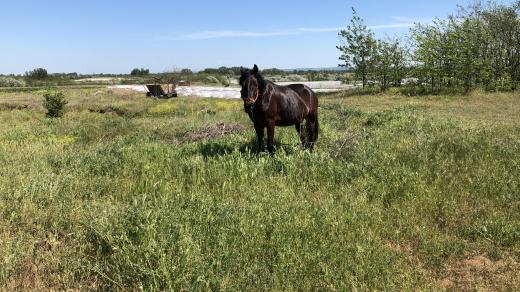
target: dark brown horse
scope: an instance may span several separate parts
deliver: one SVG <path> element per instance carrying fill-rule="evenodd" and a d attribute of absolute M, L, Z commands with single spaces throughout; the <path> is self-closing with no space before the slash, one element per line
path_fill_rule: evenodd
<path fill-rule="evenodd" d="M 275 126 L 295 126 L 300 138 L 303 147 L 312 149 L 318 138 L 318 100 L 315 93 L 308 87 L 302 84 L 294 84 L 287 86 L 280 86 L 264 79 L 259 72 L 258 66 L 255 64 L 253 70 L 241 69 L 240 86 L 241 84 L 241 97 L 244 102 L 244 108 L 253 122 L 258 139 L 258 152 L 263 151 L 264 145 L 264 129 L 267 128 L 268 142 L 267 146 L 270 154 L 274 154 L 274 136 Z M 306 120 L 306 126 L 304 131 L 302 128 L 302 122 Z"/>

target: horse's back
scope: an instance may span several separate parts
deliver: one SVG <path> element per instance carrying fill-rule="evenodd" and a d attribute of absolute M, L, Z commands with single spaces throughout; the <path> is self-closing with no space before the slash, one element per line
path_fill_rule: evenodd
<path fill-rule="evenodd" d="M 277 125 L 282 126 L 288 126 L 296 124 L 301 122 L 308 113 L 308 106 L 306 101 L 300 97 L 300 93 L 290 87 L 286 86 L 280 86 L 276 88 L 276 98 L 274 104 L 276 104 L 278 118 L 277 121 Z"/>
<path fill-rule="evenodd" d="M 312 89 L 306 85 L 302 84 L 291 84 L 287 86 L 298 94 L 300 98 L 304 101 L 311 111 L 317 110 L 318 104 L 317 96 L 316 95 Z"/>

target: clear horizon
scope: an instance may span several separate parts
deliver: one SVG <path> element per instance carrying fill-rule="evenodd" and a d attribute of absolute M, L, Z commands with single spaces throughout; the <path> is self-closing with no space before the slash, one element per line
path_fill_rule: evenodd
<path fill-rule="evenodd" d="M 403 37 L 415 22 L 428 22 L 437 17 L 442 18 L 456 11 L 457 4 L 466 5 L 470 0 L 455 2 L 451 0 L 427 1 L 400 0 L 382 3 L 374 0 L 329 0 L 318 4 L 314 1 L 276 1 L 250 2 L 228 1 L 224 3 L 209 1 L 195 1 L 184 3 L 162 0 L 144 2 L 118 0 L 108 3 L 98 0 L 81 3 L 62 1 L 50 2 L 30 1 L 8 2 L 0 12 L 0 26 L 4 28 L 0 50 L 0 74 L 20 74 L 38 67 L 46 68 L 50 73 L 75 72 L 82 74 L 127 74 L 134 68 L 148 68 L 152 72 L 162 72 L 176 69 L 189 68 L 195 71 L 210 68 L 258 65 L 262 68 L 277 68 L 284 69 L 337 67 L 339 54 L 336 47 L 340 42 L 337 32 L 348 24 L 351 16 L 351 7 L 355 7 L 378 37 L 392 36 Z"/>

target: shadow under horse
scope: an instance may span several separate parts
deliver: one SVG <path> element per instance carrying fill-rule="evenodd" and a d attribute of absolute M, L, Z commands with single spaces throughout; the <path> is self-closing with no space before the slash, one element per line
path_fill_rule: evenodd
<path fill-rule="evenodd" d="M 244 109 L 253 122 L 256 132 L 258 140 L 258 153 L 264 150 L 264 129 L 267 128 L 268 143 L 267 147 L 270 154 L 274 154 L 274 134 L 276 126 L 295 126 L 300 138 L 303 147 L 307 149 L 312 149 L 317 141 L 319 124 L 318 121 L 318 100 L 316 95 L 308 86 L 301 84 L 294 84 L 286 86 L 280 86 L 264 79 L 259 72 L 259 67 L 255 64 L 252 70 L 241 68 L 241 76 L 239 81 L 241 86 L 241 97 L 244 102 Z M 305 129 L 302 128 L 302 124 L 305 120 Z"/>

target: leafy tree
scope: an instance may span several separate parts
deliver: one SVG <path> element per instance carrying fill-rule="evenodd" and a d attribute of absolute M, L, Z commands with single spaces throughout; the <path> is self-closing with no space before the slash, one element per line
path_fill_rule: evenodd
<path fill-rule="evenodd" d="M 397 40 L 377 40 L 377 52 L 375 60 L 374 73 L 375 78 L 378 80 L 382 90 L 384 91 L 390 87 L 393 84 L 399 87 L 404 77 L 405 63 L 404 49 L 401 47 L 400 42 Z"/>
<path fill-rule="evenodd" d="M 353 71 L 358 79 L 362 79 L 365 88 L 368 78 L 376 78 L 383 91 L 393 85 L 398 87 L 408 71 L 421 86 L 426 85 L 434 92 L 449 89 L 469 91 L 474 88 L 481 87 L 488 90 L 499 89 L 516 90 L 520 85 L 520 1 L 510 5 L 489 3 L 485 5 L 478 0 L 467 7 L 460 7 L 457 13 L 446 19 L 438 19 L 430 24 L 417 24 L 411 30 L 410 38 L 411 42 L 410 51 L 406 50 L 398 40 L 376 40 L 372 32 L 364 25 L 363 20 L 354 9 L 350 25 L 339 34 L 344 44 L 336 47 L 341 51 L 340 60 L 345 61 L 342 65 Z"/>
<path fill-rule="evenodd" d="M 150 72 L 149 69 L 143 69 L 145 68 L 138 69 L 140 68 L 136 68 L 132 70 L 130 74 L 132 76 L 144 76 L 149 75 Z"/>
<path fill-rule="evenodd" d="M 369 74 L 372 72 L 375 61 L 376 61 L 377 45 L 373 32 L 365 26 L 363 19 L 359 16 L 354 8 L 352 8 L 353 15 L 350 23 L 345 30 L 342 30 L 339 34 L 344 44 L 337 47 L 341 52 L 340 60 L 344 61 L 344 64 L 340 64 L 340 66 L 346 67 L 353 70 L 353 71 L 357 77 L 362 79 L 363 89 L 366 86 Z"/>
<path fill-rule="evenodd" d="M 482 71 L 485 71 L 483 59 L 484 61 L 486 57 L 484 54 L 483 45 L 486 41 L 481 27 L 482 23 L 478 19 L 470 18 L 465 18 L 459 23 L 455 25 L 454 30 L 459 37 L 459 44 L 455 52 L 455 59 L 458 64 L 455 77 L 463 83 L 463 89 L 467 92 L 475 85 L 479 83 L 483 78 Z M 451 22 L 453 25 L 455 22 Z"/>
<path fill-rule="evenodd" d="M 378 80 L 382 91 L 384 91 L 388 88 L 389 84 L 389 78 L 391 70 L 391 59 L 390 44 L 386 41 L 382 40 L 378 40 L 376 44 L 377 44 L 376 51 L 377 52 L 375 60 L 374 73 L 375 78 Z"/>
<path fill-rule="evenodd" d="M 510 84 L 509 89 L 515 89 L 520 83 L 520 24 L 519 7 L 492 4 L 487 6 L 478 2 L 466 8 L 460 8 L 458 14 L 450 17 L 446 20 L 438 20 L 429 25 L 418 25 L 412 29 L 412 40 L 415 48 L 413 56 L 415 75 L 420 78 L 422 82 L 429 81 L 432 90 L 447 88 L 462 88 L 466 92 L 476 87 L 482 87 L 489 90 L 497 87 L 498 83 L 502 89 L 505 83 Z"/>
<path fill-rule="evenodd" d="M 395 86 L 401 86 L 402 81 L 405 77 L 408 64 L 407 63 L 407 52 L 406 50 L 398 39 L 394 39 L 394 40 L 390 42 L 390 52 L 391 76 L 391 80 Z"/>
<path fill-rule="evenodd" d="M 491 70 L 494 80 L 498 82 L 508 79 L 513 80 L 513 88 L 515 88 L 520 81 L 520 18 L 517 11 L 520 10 L 520 0 L 516 5 L 509 7 L 501 5 L 483 12 L 483 18 L 486 24 L 489 35 L 492 39 L 490 43 L 491 62 Z"/>
<path fill-rule="evenodd" d="M 40 80 L 45 79 L 48 77 L 48 73 L 46 69 L 42 68 L 37 68 L 31 71 L 28 71 L 25 73 L 25 77 L 32 79 L 36 79 Z"/>
<path fill-rule="evenodd" d="M 431 25 L 423 25 L 419 24 L 414 28 L 412 30 L 412 38 L 415 45 L 415 49 L 413 59 L 415 63 L 414 73 L 418 77 L 420 77 L 420 83 L 429 82 L 433 91 L 435 88 L 436 82 L 436 78 L 439 78 L 441 72 L 439 64 L 440 56 L 442 51 L 441 44 L 442 44 L 441 39 L 443 28 L 445 25 L 445 21 L 437 20 Z"/>

